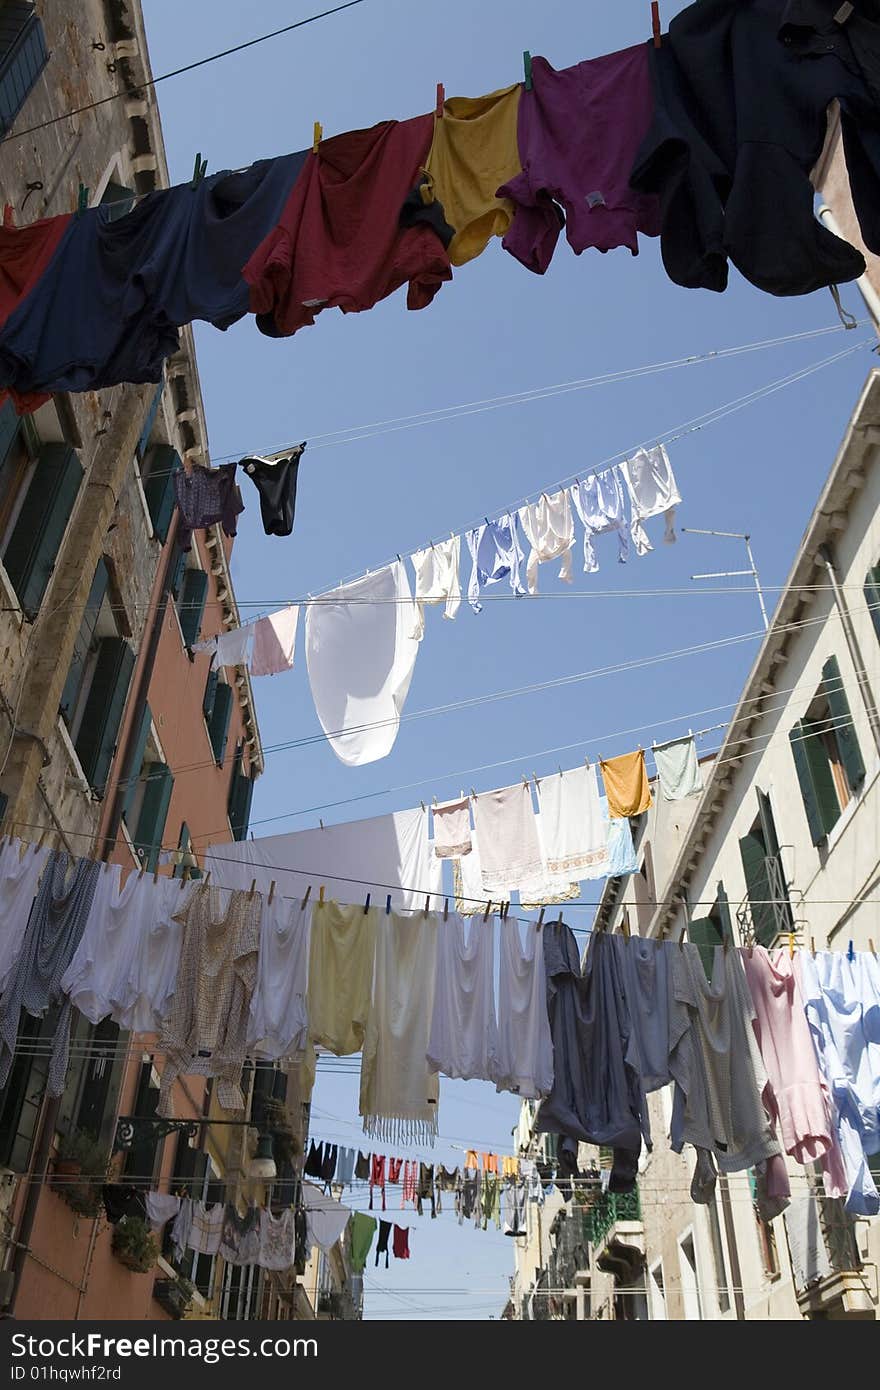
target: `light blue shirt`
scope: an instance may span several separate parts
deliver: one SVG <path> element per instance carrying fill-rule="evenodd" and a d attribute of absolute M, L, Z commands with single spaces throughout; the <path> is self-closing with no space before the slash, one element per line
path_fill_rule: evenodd
<path fill-rule="evenodd" d="M 475 613 L 482 611 L 479 595 L 483 588 L 509 577 L 511 589 L 519 597 L 527 592 L 520 579 L 520 567 L 525 562 L 517 530 L 516 514 L 507 513 L 467 532 L 466 537 L 472 560 L 472 567 L 468 590 L 468 599 Z"/>

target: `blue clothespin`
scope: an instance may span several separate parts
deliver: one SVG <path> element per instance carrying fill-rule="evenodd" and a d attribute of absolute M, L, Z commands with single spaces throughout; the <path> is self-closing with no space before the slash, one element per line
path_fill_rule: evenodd
<path fill-rule="evenodd" d="M 369 911 L 371 899 L 371 894 L 367 893 L 365 903 L 364 912 L 365 916 Z"/>
<path fill-rule="evenodd" d="M 194 190 L 205 174 L 207 169 L 207 158 L 202 160 L 201 152 L 198 152 L 195 157 L 193 175 L 191 186 Z"/>
<path fill-rule="evenodd" d="M 390 915 L 391 909 L 391 895 L 389 894 L 386 898 L 386 915 Z"/>
<path fill-rule="evenodd" d="M 524 87 L 526 91 L 531 91 L 533 86 L 532 79 L 532 61 L 530 51 L 523 51 L 524 75 Z"/>
<path fill-rule="evenodd" d="M 80 216 L 88 209 L 88 197 L 89 191 L 87 187 L 80 183 L 78 187 L 78 194 L 76 215 Z"/>
<path fill-rule="evenodd" d="M 848 943 L 847 958 L 850 963 L 854 963 L 855 955 L 853 941 L 850 939 Z"/>

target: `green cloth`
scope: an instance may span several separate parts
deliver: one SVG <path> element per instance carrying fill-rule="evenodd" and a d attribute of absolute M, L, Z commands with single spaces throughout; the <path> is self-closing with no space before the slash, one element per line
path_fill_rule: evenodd
<path fill-rule="evenodd" d="M 377 1227 L 377 1221 L 359 1210 L 352 1213 L 350 1226 L 351 1262 L 353 1272 L 358 1273 L 363 1272 Z"/>

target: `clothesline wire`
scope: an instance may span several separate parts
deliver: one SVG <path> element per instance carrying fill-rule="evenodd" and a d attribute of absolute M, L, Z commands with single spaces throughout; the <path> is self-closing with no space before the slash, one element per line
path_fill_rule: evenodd
<path fill-rule="evenodd" d="M 81 106 L 73 108 L 39 123 L 7 134 L 0 141 L 0 145 L 20 139 L 53 126 L 72 117 L 94 110 L 114 101 L 132 98 L 168 79 L 188 73 L 221 59 L 238 53 L 360 4 L 364 0 L 347 0 L 332 8 L 189 63 Z"/>

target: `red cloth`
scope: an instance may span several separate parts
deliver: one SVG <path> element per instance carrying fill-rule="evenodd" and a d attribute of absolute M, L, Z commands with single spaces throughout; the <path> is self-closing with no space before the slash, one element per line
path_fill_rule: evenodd
<path fill-rule="evenodd" d="M 390 1184 L 399 1184 L 403 1160 L 399 1158 L 388 1157 L 388 1172 L 387 1179 Z"/>
<path fill-rule="evenodd" d="M 0 328 L 36 285 L 47 268 L 70 222 L 72 214 L 66 214 L 52 218 L 44 219 L 20 228 L 5 224 L 0 227 Z M 0 390 L 0 405 L 10 395 L 19 415 L 32 412 L 52 398 L 48 393 L 20 393 L 14 390 Z"/>
<path fill-rule="evenodd" d="M 368 309 L 408 281 L 407 306 L 414 310 L 428 305 L 443 282 L 453 278 L 448 257 L 439 236 L 424 222 L 403 229 L 399 222 L 403 202 L 414 186 L 429 151 L 433 129 L 433 114 L 400 122 L 390 121 L 322 141 L 317 153 L 311 153 L 290 194 L 277 227 L 259 245 L 242 271 L 251 288 L 251 310 L 263 319 L 258 326 L 270 336 L 286 336 L 313 322 L 322 308 L 336 306 L 349 313 Z"/>
<path fill-rule="evenodd" d="M 410 1255 L 408 1243 L 409 1232 L 409 1228 L 395 1225 L 393 1231 L 393 1235 L 392 1248 L 395 1259 L 409 1259 Z"/>
<path fill-rule="evenodd" d="M 382 1197 L 382 1210 L 386 1210 L 385 1177 L 385 1156 L 373 1154 L 371 1162 L 369 1209 L 373 1209 L 373 1190 L 375 1186 L 381 1189 Z"/>

